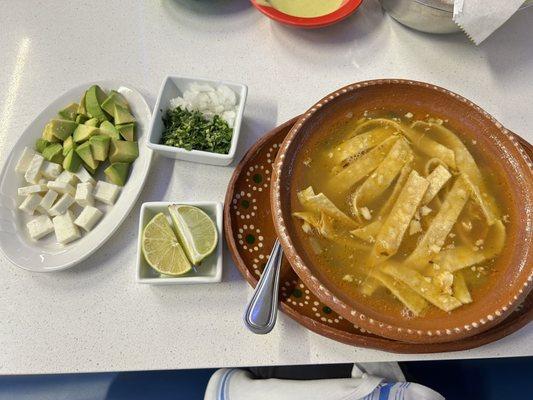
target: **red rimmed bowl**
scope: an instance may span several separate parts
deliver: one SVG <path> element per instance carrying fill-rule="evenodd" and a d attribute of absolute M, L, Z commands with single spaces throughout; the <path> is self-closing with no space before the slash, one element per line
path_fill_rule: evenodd
<path fill-rule="evenodd" d="M 443 88 L 421 82 L 392 79 L 383 79 L 357 83 L 342 88 L 325 97 L 303 114 L 284 140 L 274 164 L 271 188 L 271 202 L 274 225 L 284 251 L 295 271 L 302 280 L 319 299 L 349 321 L 373 333 L 396 340 L 423 343 L 448 342 L 480 333 L 500 322 L 525 298 L 531 289 L 533 278 L 533 186 L 532 163 L 513 135 L 485 111 L 468 100 Z M 305 240 L 300 224 L 295 223 L 291 215 L 297 206 L 296 192 L 300 189 L 296 179 L 308 149 L 327 136 L 331 128 L 349 113 L 360 116 L 365 110 L 408 110 L 416 115 L 429 115 L 442 119 L 465 140 L 475 140 L 483 154 L 483 162 L 499 176 L 503 186 L 501 189 L 509 193 L 506 211 L 509 215 L 506 245 L 497 262 L 495 276 L 487 286 L 481 298 L 450 313 L 437 313 L 427 316 L 407 319 L 398 314 L 384 312 L 367 301 L 347 295 L 317 262 Z"/>
<path fill-rule="evenodd" d="M 315 28 L 319 28 L 331 25 L 344 19 L 353 13 L 361 4 L 363 0 L 344 0 L 338 9 L 331 13 L 317 17 L 308 18 L 292 16 L 282 12 L 273 7 L 261 4 L 256 0 L 251 0 L 251 3 L 261 12 L 270 18 L 278 22 L 289 25 L 294 26 L 311 29 Z"/>

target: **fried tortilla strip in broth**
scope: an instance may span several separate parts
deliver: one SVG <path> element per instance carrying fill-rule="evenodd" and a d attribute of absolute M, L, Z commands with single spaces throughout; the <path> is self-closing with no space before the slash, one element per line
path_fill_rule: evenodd
<path fill-rule="evenodd" d="M 446 168 L 439 164 L 426 178 L 428 180 L 429 184 L 428 188 L 422 200 L 422 204 L 425 205 L 429 203 L 439 192 L 442 188 L 449 180 L 452 176 L 450 172 Z"/>
<path fill-rule="evenodd" d="M 378 215 L 383 216 L 387 215 L 390 211 L 395 203 L 409 176 L 412 170 L 412 167 L 410 163 L 407 163 L 401 170 L 397 180 L 395 184 L 391 194 L 386 201 L 379 211 Z"/>
<path fill-rule="evenodd" d="M 381 218 L 380 218 L 360 228 L 350 231 L 351 234 L 357 238 L 369 243 L 375 242 L 378 233 L 382 226 L 383 222 Z"/>
<path fill-rule="evenodd" d="M 460 138 L 451 131 L 443 126 L 435 123 L 428 123 L 419 121 L 412 124 L 413 130 L 428 132 L 441 143 L 453 150 L 458 171 L 466 176 L 467 180 L 471 185 L 472 198 L 481 208 L 490 226 L 499 218 L 499 211 L 493 197 L 489 195 L 482 174 L 473 157 Z"/>
<path fill-rule="evenodd" d="M 380 127 L 353 137 L 337 145 L 332 152 L 332 162 L 337 165 L 341 164 L 346 160 L 352 157 L 356 157 L 364 152 L 373 148 L 381 143 L 393 134 L 393 130 Z"/>
<path fill-rule="evenodd" d="M 455 182 L 450 190 L 437 214 L 426 231 L 421 238 L 413 252 L 408 257 L 405 261 L 406 264 L 420 270 L 424 269 L 429 261 L 433 260 L 440 251 L 448 235 L 455 224 L 459 216 L 469 197 L 468 188 L 463 176 L 461 174 Z"/>
<path fill-rule="evenodd" d="M 395 143 L 383 161 L 378 166 L 374 172 L 359 186 L 354 195 L 352 202 L 352 206 L 355 216 L 360 217 L 359 208 L 375 199 L 386 191 L 399 173 L 404 165 L 413 160 L 413 154 L 408 142 L 403 138 L 399 138 Z"/>
<path fill-rule="evenodd" d="M 491 226 L 483 243 L 483 249 L 476 249 L 471 247 L 463 246 L 452 249 L 443 250 L 435 258 L 433 262 L 441 268 L 453 272 L 472 266 L 491 259 L 500 254 L 504 246 L 506 235 L 505 227 L 499 219 Z"/>
<path fill-rule="evenodd" d="M 454 275 L 453 290 L 453 296 L 458 299 L 461 303 L 466 304 L 471 303 L 473 300 L 470 293 L 465 279 L 461 271 L 459 271 Z"/>
<path fill-rule="evenodd" d="M 357 227 L 358 225 L 356 222 L 335 206 L 335 204 L 328 199 L 323 193 L 315 194 L 313 189 L 311 186 L 297 193 L 298 198 L 303 207 L 310 211 L 321 212 L 328 215 L 342 223 L 350 227 Z"/>
<path fill-rule="evenodd" d="M 409 267 L 390 262 L 387 262 L 379 268 L 385 273 L 404 283 L 412 289 L 418 294 L 437 307 L 444 311 L 448 312 L 463 305 L 458 299 L 448 294 L 442 292 L 434 285 L 425 280 L 424 276 Z"/>
<path fill-rule="evenodd" d="M 405 185 L 399 195 L 397 200 L 390 213 L 385 219 L 383 224 L 377 236 L 376 240 L 369 258 L 369 266 L 372 267 L 386 260 L 397 252 L 403 239 L 405 233 L 413 217 L 428 186 L 428 181 L 413 170 L 410 174 Z"/>
<path fill-rule="evenodd" d="M 368 152 L 356 159 L 331 178 L 328 184 L 331 191 L 334 191 L 340 194 L 346 193 L 351 187 L 364 178 L 377 168 L 379 164 L 383 161 L 390 150 L 398 139 L 398 137 L 390 137 L 380 144 Z"/>

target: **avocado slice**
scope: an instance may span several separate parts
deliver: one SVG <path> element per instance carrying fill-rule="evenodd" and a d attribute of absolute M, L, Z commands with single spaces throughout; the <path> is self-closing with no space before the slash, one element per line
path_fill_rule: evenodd
<path fill-rule="evenodd" d="M 85 169 L 92 175 L 95 175 L 96 173 L 97 168 L 99 164 L 99 162 L 97 161 L 95 161 L 96 165 L 96 168 L 93 168 L 88 165 L 85 163 L 82 164 Z"/>
<path fill-rule="evenodd" d="M 89 141 L 94 159 L 100 161 L 105 161 L 107 158 L 109 150 L 111 138 L 108 135 L 95 135 L 90 138 Z"/>
<path fill-rule="evenodd" d="M 45 148 L 50 144 L 50 142 L 42 138 L 38 138 L 40 139 L 37 139 L 36 144 L 35 146 L 37 151 L 40 153 L 42 153 Z"/>
<path fill-rule="evenodd" d="M 80 124 L 76 129 L 73 134 L 73 140 L 78 143 L 81 142 L 88 140 L 90 137 L 99 133 L 99 129 L 93 126 L 89 126 L 84 124 Z"/>
<path fill-rule="evenodd" d="M 77 114 L 77 113 L 79 106 L 77 103 L 71 103 L 66 107 L 58 112 L 59 116 L 64 119 L 68 120 L 75 121 Z"/>
<path fill-rule="evenodd" d="M 85 105 L 85 99 L 87 92 L 87 90 L 83 95 L 81 99 L 78 107 L 77 114 L 87 116 L 87 111 Z"/>
<path fill-rule="evenodd" d="M 74 151 L 76 152 L 86 165 L 87 165 L 92 169 L 96 169 L 98 165 L 97 161 L 94 158 L 91 150 L 91 146 L 89 142 L 84 142 L 84 143 L 78 146 Z"/>
<path fill-rule="evenodd" d="M 85 104 L 86 110 L 88 115 L 93 118 L 97 118 L 100 123 L 108 119 L 101 107 L 100 104 L 105 100 L 106 96 L 105 92 L 97 85 L 92 85 L 87 91 L 85 97 Z"/>
<path fill-rule="evenodd" d="M 96 118 L 92 118 L 85 121 L 84 125 L 90 126 L 97 127 L 99 123 L 99 120 Z"/>
<path fill-rule="evenodd" d="M 115 125 L 120 125 L 135 122 L 135 118 L 131 114 L 126 108 L 118 104 L 114 104 L 114 121 Z"/>
<path fill-rule="evenodd" d="M 89 116 L 88 118 L 87 116 L 82 114 L 78 114 L 75 120 L 78 124 L 82 124 L 89 120 Z"/>
<path fill-rule="evenodd" d="M 102 122 L 99 129 L 101 134 L 104 134 L 115 140 L 120 140 L 120 134 L 112 123 L 108 121 L 103 121 L 105 122 Z"/>
<path fill-rule="evenodd" d="M 72 136 L 69 136 L 63 143 L 63 155 L 66 156 L 69 151 L 75 147 L 75 144 Z"/>
<path fill-rule="evenodd" d="M 50 122 L 50 128 L 51 132 L 54 136 L 62 141 L 72 134 L 79 124 L 74 121 L 67 120 L 61 119 L 52 119 Z"/>
<path fill-rule="evenodd" d="M 127 180 L 128 172 L 131 164 L 123 162 L 117 162 L 112 164 L 103 171 L 106 176 L 108 181 L 115 184 L 120 186 L 124 186 Z"/>
<path fill-rule="evenodd" d="M 135 141 L 135 124 L 133 123 L 128 123 L 130 124 L 118 125 L 117 124 L 116 128 L 119 133 L 125 140 L 130 141 Z"/>
<path fill-rule="evenodd" d="M 117 104 L 125 108 L 129 111 L 129 107 L 128 103 L 124 97 L 118 92 L 112 89 L 106 99 L 105 99 L 101 105 L 101 108 L 105 111 L 110 115 L 114 115 L 114 105 Z"/>
<path fill-rule="evenodd" d="M 59 139 L 54 136 L 51 130 L 51 124 L 50 122 L 46 124 L 44 130 L 43 128 L 42 138 L 47 141 L 52 143 L 55 142 L 59 142 Z"/>
<path fill-rule="evenodd" d="M 111 163 L 120 162 L 132 163 L 139 155 L 138 146 L 137 142 L 124 141 L 120 141 L 112 140 L 110 145 L 109 154 L 109 160 Z"/>
<path fill-rule="evenodd" d="M 62 152 L 63 149 L 61 144 L 57 143 L 53 143 L 48 146 L 43 150 L 42 155 L 48 161 L 56 163 L 61 164 L 64 158 Z"/>
<path fill-rule="evenodd" d="M 71 148 L 67 153 L 63 161 L 63 168 L 71 172 L 77 172 L 79 169 L 81 165 L 82 160 L 76 152 L 74 148 Z"/>

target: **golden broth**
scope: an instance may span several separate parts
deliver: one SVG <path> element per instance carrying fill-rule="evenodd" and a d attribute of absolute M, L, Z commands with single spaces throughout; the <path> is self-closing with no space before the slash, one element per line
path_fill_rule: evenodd
<path fill-rule="evenodd" d="M 436 152 L 449 163 L 436 160 L 428 149 L 434 143 L 419 141 L 439 137 L 441 127 L 446 128 L 445 121 L 429 119 L 432 129 L 427 129 L 427 120 L 417 124 L 409 113 L 399 116 L 390 112 L 380 112 L 362 117 L 353 116 L 334 126 L 326 138 L 308 149 L 302 158 L 304 166 L 298 169 L 297 178 L 300 201 L 295 210 L 303 213 L 294 217 L 302 226 L 308 254 L 312 254 L 318 265 L 344 293 L 351 297 L 361 299 L 376 309 L 406 316 L 421 315 L 434 315 L 458 308 L 472 301 L 477 301 L 494 282 L 497 261 L 505 236 L 504 224 L 508 218 L 507 209 L 509 203 L 499 177 L 492 172 L 479 156 L 474 142 L 465 146 L 474 152 L 476 166 L 482 178 L 480 200 L 468 190 L 466 197 L 458 197 L 465 205 L 461 207 L 456 206 L 455 217 L 437 219 L 437 215 L 447 215 L 446 211 L 441 212 L 448 196 L 463 192 L 459 188 L 464 180 L 469 189 L 476 187 L 456 151 L 450 152 L 437 146 Z M 406 184 L 413 181 L 423 185 L 426 180 L 428 188 L 419 188 L 419 202 L 409 208 L 416 210 L 412 217 L 397 221 L 391 225 L 393 230 L 400 229 L 393 237 L 401 239 L 391 254 L 378 250 L 387 236 L 382 229 L 394 209 L 401 209 L 398 198 L 403 188 L 407 194 Z M 361 150 L 351 149 L 357 155 L 345 158 L 343 143 L 383 127 L 380 123 L 365 130 L 364 123 L 385 118 L 409 130 L 413 125 L 420 135 L 408 137 L 393 127 L 384 140 L 380 137 L 374 138 L 377 144 Z M 418 284 L 409 285 L 405 275 L 394 277 L 395 267 L 412 269 L 430 290 L 438 289 L 437 306 Z M 428 176 L 439 166 L 451 174 L 432 199 L 427 194 L 433 178 Z M 352 221 L 353 225 L 341 215 L 333 216 L 333 211 L 323 212 L 322 195 Z M 392 149 L 403 148 L 405 159 L 393 163 L 386 157 L 392 155 Z M 368 169 L 354 168 L 354 163 L 364 164 L 364 159 L 372 159 L 370 152 L 380 153 Z M 382 225 L 364 240 L 358 235 L 377 221 Z M 388 171 L 383 165 L 394 166 L 394 171 L 375 177 L 375 171 Z M 424 235 L 429 243 L 429 253 L 421 251 Z M 456 257 L 462 250 L 466 252 L 470 263 Z M 445 236 L 444 242 L 432 244 L 432 237 Z M 363 205 L 354 204 L 354 196 L 360 198 L 367 197 Z M 439 233 L 446 223 L 451 226 L 447 234 Z M 407 295 L 409 305 L 397 297 Z M 355 176 L 364 176 L 355 182 L 348 181 Z M 376 280 L 376 270 L 385 281 Z M 468 265 L 455 271 L 455 265 Z M 425 235 L 430 228 L 436 235 Z M 462 280 L 467 289 L 459 287 Z M 459 167 L 453 163 L 455 159 L 459 160 Z M 404 168 L 404 181 L 400 182 Z M 304 193 L 310 186 L 313 191 Z M 439 304 L 445 298 L 445 304 Z"/>
<path fill-rule="evenodd" d="M 344 0 L 263 0 L 258 2 L 258 3 L 272 7 L 286 14 L 297 17 L 311 18 L 318 17 L 329 14 L 339 9 L 343 1 Z"/>

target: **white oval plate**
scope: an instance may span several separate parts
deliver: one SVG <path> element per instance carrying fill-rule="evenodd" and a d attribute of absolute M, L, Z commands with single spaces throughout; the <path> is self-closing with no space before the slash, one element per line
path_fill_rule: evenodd
<path fill-rule="evenodd" d="M 153 152 L 146 145 L 151 115 L 151 110 L 144 98 L 139 92 L 117 81 L 99 81 L 78 86 L 66 92 L 46 107 L 31 123 L 24 131 L 10 153 L 0 175 L 0 249 L 12 263 L 24 269 L 36 272 L 47 272 L 65 269 L 73 266 L 86 258 L 99 248 L 116 230 L 132 209 L 142 189 L 150 167 Z M 82 238 L 63 246 L 57 243 L 53 233 L 38 241 L 34 241 L 29 237 L 25 224 L 30 218 L 17 208 L 22 200 L 17 194 L 17 187 L 26 186 L 23 176 L 15 172 L 15 166 L 25 146 L 34 148 L 35 142 L 40 135 L 46 123 L 57 115 L 58 110 L 73 102 L 78 102 L 85 90 L 93 84 L 97 84 L 105 90 L 115 89 L 125 96 L 137 121 L 136 133 L 139 144 L 139 156 L 134 162 L 127 182 L 113 206 L 97 206 L 106 213 L 95 228 L 88 233 L 82 233 Z"/>

